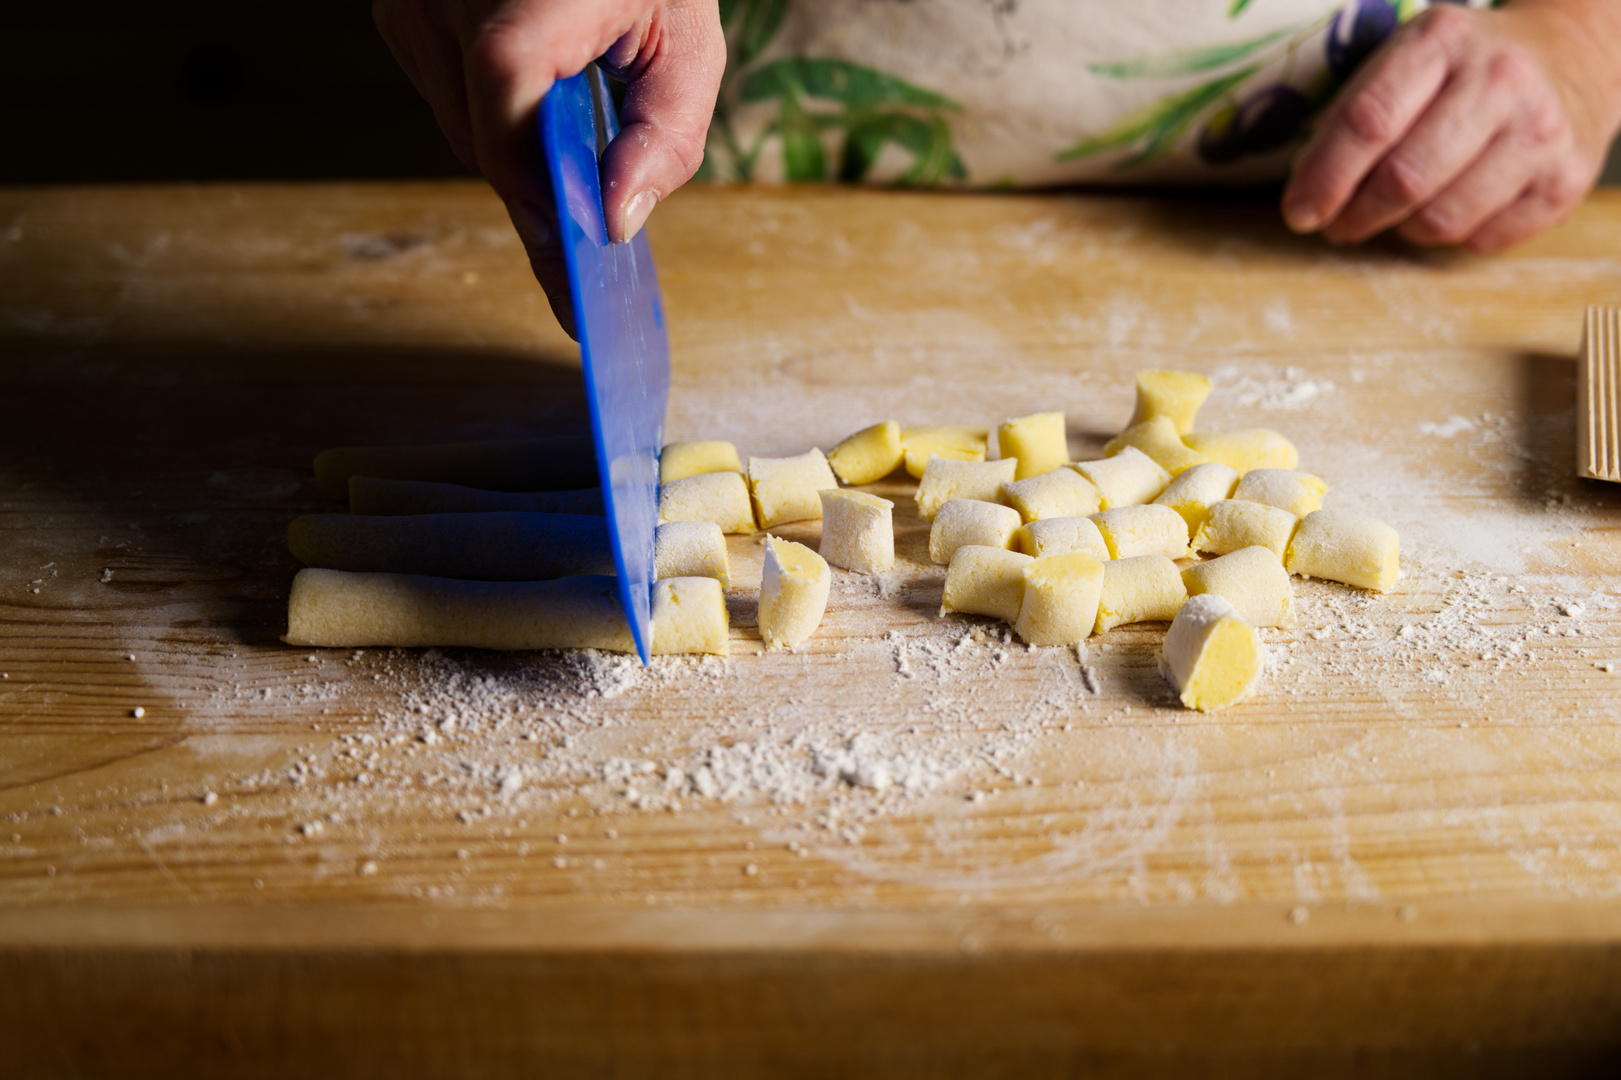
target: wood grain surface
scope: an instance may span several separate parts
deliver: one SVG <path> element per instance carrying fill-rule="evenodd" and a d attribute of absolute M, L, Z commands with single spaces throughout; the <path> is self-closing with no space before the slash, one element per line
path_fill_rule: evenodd
<path fill-rule="evenodd" d="M 903 481 L 868 488 L 896 499 L 900 571 L 881 582 L 840 574 L 821 633 L 797 653 L 764 653 L 753 625 L 759 546 L 733 537 L 733 655 L 726 663 L 662 659 L 650 673 L 560 656 L 291 649 L 279 643 L 292 573 L 286 522 L 325 509 L 310 462 L 326 446 L 579 434 L 586 428 L 578 369 L 495 199 L 472 184 L 5 190 L 0 198 L 0 1035 L 6 1076 L 247 1074 L 666 1075 L 1597 1075 L 1617 1063 L 1621 1026 L 1621 488 L 1574 478 L 1574 359 L 1585 305 L 1621 302 L 1621 197 L 1599 193 L 1562 229 L 1491 260 L 1385 244 L 1345 251 L 1289 235 L 1257 200 L 684 190 L 652 219 L 676 365 L 669 436 L 733 439 L 746 454 L 796 453 L 878 420 L 978 423 L 1063 408 L 1075 457 L 1094 456 L 1131 413 L 1131 375 L 1139 366 L 1192 367 L 1217 379 L 1203 427 L 1273 426 L 1334 486 L 1328 504 L 1382 516 L 1403 533 L 1405 578 L 1388 597 L 1298 580 L 1299 626 L 1265 635 L 1276 663 L 1258 697 L 1214 717 L 1181 711 L 1155 669 L 1161 626 L 1124 627 L 1076 652 L 1024 649 L 986 620 L 937 617 L 941 579 Z M 728 794 L 693 788 L 705 760 L 736 780 Z M 814 523 L 780 531 L 814 543 Z"/>

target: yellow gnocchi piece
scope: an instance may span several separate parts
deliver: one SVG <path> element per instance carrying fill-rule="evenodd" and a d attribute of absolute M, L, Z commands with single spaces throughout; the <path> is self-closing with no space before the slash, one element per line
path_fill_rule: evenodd
<path fill-rule="evenodd" d="M 916 480 L 922 478 L 931 456 L 960 461 L 984 461 L 987 452 L 989 428 L 964 425 L 905 426 L 901 432 L 904 462 L 907 473 Z"/>
<path fill-rule="evenodd" d="M 1190 598 L 1177 613 L 1162 645 L 1162 669 L 1187 708 L 1214 712 L 1246 697 L 1258 682 L 1264 666 L 1264 650 L 1254 629 L 1236 614 L 1231 604 L 1219 595 L 1205 594 Z"/>
<path fill-rule="evenodd" d="M 1089 553 L 1100 561 L 1107 561 L 1113 557 L 1097 524 L 1089 517 L 1064 517 L 1040 519 L 1022 526 L 1015 535 L 1015 544 L 1020 551 L 1034 558 L 1079 552 Z"/>
<path fill-rule="evenodd" d="M 824 615 L 830 589 L 831 575 L 828 563 L 817 553 L 804 545 L 768 536 L 759 599 L 759 628 L 762 639 L 769 648 L 793 648 L 815 633 Z"/>
<path fill-rule="evenodd" d="M 717 524 L 724 533 L 754 533 L 755 517 L 750 501 L 748 486 L 742 475 L 734 472 L 718 472 L 693 476 L 661 484 L 659 492 L 658 510 L 660 522 L 691 521 L 708 521 Z"/>
<path fill-rule="evenodd" d="M 932 519 L 945 503 L 953 499 L 968 499 L 994 503 L 998 501 L 1002 485 L 1013 479 L 1016 463 L 1013 459 L 990 461 L 958 461 L 936 456 L 931 458 L 915 493 L 919 516 L 925 520 Z"/>
<path fill-rule="evenodd" d="M 1021 527 L 1018 513 L 1009 507 L 984 501 L 965 499 L 951 499 L 944 504 L 934 518 L 929 537 L 929 549 L 931 560 L 942 565 L 950 564 L 954 553 L 961 547 L 971 545 L 1006 548 L 1012 548 L 1014 534 Z"/>
<path fill-rule="evenodd" d="M 1104 578 L 1103 564 L 1089 553 L 1074 553 L 1033 559 L 1023 567 L 1024 586 L 1021 606 L 1013 627 L 1021 639 L 1030 644 L 1040 646 L 1073 645 L 1086 639 L 1095 624 Z"/>
<path fill-rule="evenodd" d="M 1250 546 L 1182 570 L 1182 578 L 1190 596 L 1205 594 L 1218 594 L 1230 603 L 1240 618 L 1254 627 L 1286 627 L 1293 624 L 1292 589 L 1289 575 L 1278 556 L 1266 547 Z"/>
<path fill-rule="evenodd" d="M 655 583 L 651 603 L 652 641 L 649 650 L 654 655 L 701 653 L 724 656 L 728 654 L 729 622 L 722 583 L 711 576 L 666 578 Z"/>
<path fill-rule="evenodd" d="M 1107 546 L 1111 560 L 1154 554 L 1162 555 L 1172 559 L 1185 558 L 1190 555 L 1185 521 L 1177 512 L 1168 507 L 1149 504 L 1113 508 L 1091 516 Z"/>
<path fill-rule="evenodd" d="M 1017 459 L 1018 465 L 1014 480 L 1024 480 L 1047 473 L 1067 463 L 1069 459 L 1064 416 L 1063 412 L 1047 412 L 1009 420 L 998 427 L 999 457 Z"/>
<path fill-rule="evenodd" d="M 965 545 L 954 553 L 946 576 L 941 611 L 942 616 L 955 612 L 992 616 L 1011 624 L 1017 619 L 1023 601 L 1024 567 L 1032 561 L 1030 557 L 1004 548 Z"/>
<path fill-rule="evenodd" d="M 1175 477 L 1154 503 L 1172 508 L 1185 519 L 1190 540 L 1204 522 L 1212 505 L 1231 497 L 1239 478 L 1237 471 L 1230 466 L 1214 462 L 1210 462 L 1192 467 Z"/>
<path fill-rule="evenodd" d="M 885 421 L 856 432 L 839 443 L 828 455 L 829 465 L 845 484 L 858 485 L 872 483 L 888 475 L 901 465 L 904 455 L 901 439 L 901 427 L 894 421 Z"/>
<path fill-rule="evenodd" d="M 1196 373 L 1155 369 L 1146 369 L 1138 372 L 1136 378 L 1136 406 L 1128 428 L 1163 415 L 1172 421 L 1179 435 L 1189 432 L 1199 409 L 1211 393 L 1212 385 L 1208 377 Z"/>
<path fill-rule="evenodd" d="M 699 475 L 724 472 L 743 473 L 743 467 L 735 446 L 730 442 L 714 440 L 701 441 L 679 441 L 666 444 L 660 453 L 660 484 Z"/>
<path fill-rule="evenodd" d="M 1088 480 L 1100 494 L 1100 508 L 1105 509 L 1151 502 L 1163 492 L 1172 479 L 1170 473 L 1138 448 L 1127 446 L 1115 455 L 1099 460 L 1076 463 L 1070 466 Z"/>
<path fill-rule="evenodd" d="M 822 511 L 820 491 L 839 486 L 822 452 L 814 448 L 801 455 L 784 458 L 750 458 L 748 465 L 749 484 L 756 516 L 761 529 L 788 522 L 820 519 Z"/>
<path fill-rule="evenodd" d="M 1206 455 L 1209 460 L 1226 464 L 1243 474 L 1255 469 L 1273 468 L 1280 469 L 1295 469 L 1299 463 L 1299 453 L 1290 441 L 1276 431 L 1258 428 L 1215 432 L 1189 432 L 1182 437 L 1186 445 Z"/>
<path fill-rule="evenodd" d="M 1137 448 L 1152 458 L 1174 477 L 1187 469 L 1208 461 L 1207 456 L 1183 443 L 1170 416 L 1159 415 L 1130 427 L 1105 445 L 1105 454 L 1112 457 L 1129 446 Z"/>
<path fill-rule="evenodd" d="M 1096 488 L 1084 477 L 1072 468 L 1061 466 L 1043 474 L 1005 483 L 1001 486 L 1000 500 L 1018 511 L 1025 522 L 1057 517 L 1084 517 L 1096 512 L 1100 506 L 1100 498 Z"/>
<path fill-rule="evenodd" d="M 1212 505 L 1191 546 L 1198 552 L 1221 555 L 1254 545 L 1263 546 L 1282 558 L 1299 521 L 1298 517 L 1282 509 L 1248 501 L 1229 499 Z"/>
<path fill-rule="evenodd" d="M 729 587 L 729 562 L 724 538 L 720 526 L 711 521 L 677 521 L 658 525 L 655 532 L 654 563 L 656 580 L 681 577 L 711 577 L 719 581 L 724 589 Z"/>
<path fill-rule="evenodd" d="M 1399 578 L 1399 535 L 1390 526 L 1373 518 L 1337 510 L 1317 510 L 1302 517 L 1283 557 L 1284 565 L 1290 573 L 1322 578 L 1381 592 L 1388 592 Z"/>
<path fill-rule="evenodd" d="M 1104 562 L 1104 580 L 1094 632 L 1101 634 L 1116 626 L 1129 623 L 1172 619 L 1186 598 L 1186 590 L 1175 563 L 1163 555 L 1147 555 Z"/>
<path fill-rule="evenodd" d="M 820 554 L 832 565 L 861 573 L 874 574 L 888 572 L 894 568 L 893 502 L 867 493 L 838 489 L 829 489 L 819 492 L 823 508 L 822 538 L 819 548 Z"/>
<path fill-rule="evenodd" d="M 1330 489 L 1327 483 L 1314 475 L 1290 469 L 1263 468 L 1251 470 L 1241 478 L 1232 494 L 1232 498 L 1278 507 L 1298 516 L 1303 516 L 1320 508 L 1323 495 Z"/>

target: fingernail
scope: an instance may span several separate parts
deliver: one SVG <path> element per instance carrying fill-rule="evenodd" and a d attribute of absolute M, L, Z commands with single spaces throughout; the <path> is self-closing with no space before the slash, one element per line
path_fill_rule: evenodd
<path fill-rule="evenodd" d="M 617 242 L 628 242 L 641 230 L 658 201 L 657 194 L 652 190 L 644 190 L 631 199 L 625 208 L 624 234 Z"/>
<path fill-rule="evenodd" d="M 1308 200 L 1301 197 L 1292 197 L 1285 201 L 1282 208 L 1284 218 L 1289 228 L 1298 233 L 1306 233 L 1314 231 L 1320 227 L 1322 223 L 1316 207 Z"/>

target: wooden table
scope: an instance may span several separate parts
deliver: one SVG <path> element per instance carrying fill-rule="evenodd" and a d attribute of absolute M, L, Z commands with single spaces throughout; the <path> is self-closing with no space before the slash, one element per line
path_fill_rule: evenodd
<path fill-rule="evenodd" d="M 1075 455 L 1090 456 L 1127 418 L 1136 367 L 1195 367 L 1217 377 L 1205 425 L 1277 427 L 1335 487 L 1330 503 L 1383 516 L 1403 532 L 1405 580 L 1386 598 L 1299 581 L 1300 625 L 1266 635 L 1279 661 L 1258 698 L 1214 717 L 1177 709 L 1154 667 L 1161 626 L 1121 627 L 1082 654 L 1011 645 L 985 620 L 944 619 L 906 484 L 874 485 L 897 497 L 902 573 L 882 584 L 841 574 L 823 631 L 798 654 L 762 654 L 752 624 L 759 548 L 737 537 L 730 661 L 663 660 L 651 674 L 563 657 L 293 650 L 278 643 L 293 564 L 283 534 L 292 516 L 322 508 L 309 462 L 326 445 L 495 438 L 583 429 L 578 370 L 495 200 L 472 184 L 11 191 L 0 193 L 0 672 L 0 1073 L 10 1076 L 171 1075 L 721 1075 L 1579 1075 L 1613 1066 L 1621 1046 L 1621 492 L 1572 477 L 1573 358 L 1584 304 L 1621 301 L 1621 196 L 1598 194 L 1564 227 L 1499 259 L 1386 246 L 1344 252 L 1286 234 L 1264 204 L 1130 198 L 688 190 L 653 218 L 675 356 L 671 436 L 725 437 L 756 454 L 800 452 L 876 420 L 990 423 L 1041 409 L 1067 410 Z M 704 759 L 733 770 L 730 799 L 691 788 Z"/>

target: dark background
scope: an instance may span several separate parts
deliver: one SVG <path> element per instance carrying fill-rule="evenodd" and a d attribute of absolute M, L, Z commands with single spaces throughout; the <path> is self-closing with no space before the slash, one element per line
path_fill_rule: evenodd
<path fill-rule="evenodd" d="M 448 177 L 467 175 L 440 134 L 431 112 L 393 60 L 372 24 L 368 0 L 0 0 L 0 185 L 199 180 Z M 1613 153 L 1606 177 L 1621 184 L 1621 157 Z"/>

